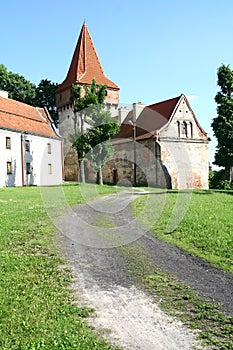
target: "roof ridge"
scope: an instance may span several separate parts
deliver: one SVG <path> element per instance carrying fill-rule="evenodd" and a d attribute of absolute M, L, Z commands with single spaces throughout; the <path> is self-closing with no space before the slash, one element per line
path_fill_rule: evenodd
<path fill-rule="evenodd" d="M 89 31 L 88 30 L 87 26 L 85 23 L 87 33 L 88 33 L 91 40 L 90 43 L 91 46 L 93 47 L 94 53 L 98 62 L 99 62 L 99 67 L 101 70 L 104 76 L 105 76 L 104 70 L 102 66 L 96 50 L 95 46 Z"/>
<path fill-rule="evenodd" d="M 0 96 L 0 100 L 1 99 L 5 101 L 10 101 L 15 104 L 20 104 L 30 108 L 35 108 L 37 107 L 28 104 L 24 102 L 19 101 L 11 98 L 5 98 Z M 39 107 L 37 108 L 41 108 L 43 107 Z"/>
<path fill-rule="evenodd" d="M 150 108 L 148 107 L 154 106 L 158 104 L 164 103 L 172 100 L 179 99 L 180 99 L 183 94 L 180 95 L 172 98 L 171 98 L 157 102 L 149 105 L 145 106 L 145 108 Z"/>
<path fill-rule="evenodd" d="M 42 123 L 42 121 L 40 120 L 34 119 L 36 118 L 28 117 L 28 116 L 16 113 L 7 111 L 0 109 L 0 112 L 11 115 L 23 118 L 32 120 L 38 122 Z"/>

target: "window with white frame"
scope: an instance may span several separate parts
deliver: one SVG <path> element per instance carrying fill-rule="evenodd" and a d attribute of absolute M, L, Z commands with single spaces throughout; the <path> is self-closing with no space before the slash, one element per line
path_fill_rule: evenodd
<path fill-rule="evenodd" d="M 6 149 L 11 149 L 11 138 L 10 137 L 6 137 Z"/>
<path fill-rule="evenodd" d="M 25 140 L 25 150 L 28 152 L 30 152 L 30 141 L 29 140 Z"/>
<path fill-rule="evenodd" d="M 7 162 L 7 174 L 12 174 L 12 162 Z"/>
<path fill-rule="evenodd" d="M 52 165 L 50 162 L 48 165 L 48 174 L 52 174 Z"/>
<path fill-rule="evenodd" d="M 31 163 L 27 162 L 26 165 L 26 173 L 27 175 L 31 174 Z"/>
<path fill-rule="evenodd" d="M 48 142 L 47 147 L 48 154 L 51 154 L 51 143 L 49 143 Z"/>

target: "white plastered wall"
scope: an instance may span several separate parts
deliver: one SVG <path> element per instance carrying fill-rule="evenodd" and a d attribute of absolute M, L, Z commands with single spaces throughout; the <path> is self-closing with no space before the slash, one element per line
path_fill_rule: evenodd
<path fill-rule="evenodd" d="M 62 183 L 62 159 L 61 140 L 26 134 L 21 134 L 20 132 L 16 132 L 0 129 L 0 187 L 13 186 L 22 186 L 24 181 L 24 185 L 28 186 L 33 185 L 39 186 L 50 185 L 57 185 Z M 7 162 L 12 162 L 12 174 L 7 174 Z M 10 137 L 11 141 L 11 148 L 6 150 L 6 137 Z M 26 150 L 25 145 L 26 140 L 29 142 L 30 146 L 28 151 Z M 24 168 L 22 172 L 22 152 L 23 154 L 24 162 Z M 30 173 L 27 173 L 27 163 L 30 164 Z M 22 151 L 21 135 L 23 139 L 23 152 Z M 49 153 L 48 145 L 50 143 L 51 153 Z M 22 173 L 25 175 L 23 179 Z"/>
<path fill-rule="evenodd" d="M 20 133 L 16 133 L 11 131 L 5 130 L 0 129 L 0 187 L 13 186 L 22 186 L 22 176 L 21 155 L 21 137 Z M 7 174 L 7 162 L 11 162 L 12 166 L 12 174 Z M 10 150 L 6 148 L 6 137 L 10 137 L 11 147 Z"/>

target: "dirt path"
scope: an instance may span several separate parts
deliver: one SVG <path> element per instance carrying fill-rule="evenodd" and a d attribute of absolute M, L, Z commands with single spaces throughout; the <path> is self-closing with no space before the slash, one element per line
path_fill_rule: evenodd
<path fill-rule="evenodd" d="M 232 275 L 222 272 L 201 260 L 175 247 L 150 237 L 132 217 L 129 205 L 134 196 L 124 193 L 117 196 L 109 196 L 85 205 L 79 206 L 70 211 L 60 224 L 60 228 L 63 234 L 63 238 L 66 255 L 72 267 L 77 280 L 76 285 L 78 295 L 82 301 L 96 310 L 96 316 L 91 321 L 93 326 L 99 328 L 105 328 L 112 330 L 107 336 L 127 350 L 140 349 L 144 350 L 165 349 L 193 349 L 197 346 L 195 335 L 180 322 L 175 321 L 163 313 L 144 292 L 136 288 L 133 278 L 129 279 L 123 258 L 118 253 L 116 247 L 122 245 L 140 243 L 148 253 L 156 265 L 176 275 L 182 280 L 186 282 L 194 289 L 223 304 L 224 310 L 233 315 L 232 296 L 233 284 Z"/>

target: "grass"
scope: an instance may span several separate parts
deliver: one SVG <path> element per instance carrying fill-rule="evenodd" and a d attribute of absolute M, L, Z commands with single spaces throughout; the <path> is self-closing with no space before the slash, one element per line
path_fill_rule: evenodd
<path fill-rule="evenodd" d="M 233 272 L 233 220 L 232 216 L 233 210 L 233 191 L 229 191 L 219 192 L 210 190 L 208 191 L 194 191 L 192 195 L 183 193 L 183 204 L 182 201 L 182 194 L 171 191 L 167 193 L 162 197 L 158 194 L 143 196 L 135 200 L 133 204 L 134 215 L 139 218 L 144 225 L 148 227 L 150 234 L 176 245 L 212 263 L 225 270 Z M 178 225 L 172 232 L 168 232 L 168 228 L 173 221 L 177 221 Z M 183 209 L 187 206 L 187 212 Z M 178 200 L 180 201 L 177 207 Z"/>
<path fill-rule="evenodd" d="M 209 345 L 210 349 L 233 350 L 233 318 L 222 313 L 219 306 L 201 298 L 198 294 L 173 275 L 163 271 L 154 265 L 150 258 L 145 251 L 138 243 L 132 246 L 119 247 L 118 251 L 123 257 L 126 263 L 129 274 L 135 278 L 140 287 L 145 289 L 153 298 L 156 303 L 158 303 L 161 309 L 180 320 L 190 328 L 197 332 L 198 339 L 201 341 L 202 345 Z"/>
<path fill-rule="evenodd" d="M 52 217 L 62 210 L 76 204 L 80 204 L 106 194 L 118 192 L 116 187 L 88 185 L 80 186 L 74 184 L 60 187 L 36 188 L 14 188 L 0 189 L 0 269 L 0 348 L 4 350 L 19 349 L 25 350 L 44 349 L 78 349 L 82 350 L 97 349 L 109 350 L 115 348 L 99 337 L 87 326 L 85 319 L 92 311 L 88 308 L 78 307 L 68 287 L 72 279 L 70 271 L 60 266 L 65 262 L 59 257 L 55 242 L 57 238 L 54 225 L 48 215 Z M 151 229 L 151 234 L 177 245 L 227 270 L 232 272 L 232 239 L 233 225 L 232 220 L 233 192 L 194 191 L 190 201 L 175 192 L 164 193 L 160 191 L 155 194 L 138 198 L 133 204 L 135 215 Z M 154 266 L 150 259 L 140 246 L 117 248 L 126 261 L 130 273 L 136 277 L 139 284 L 144 287 L 167 312 L 179 318 L 191 328 L 200 330 L 199 337 L 214 349 L 233 349 L 233 319 L 220 312 L 219 307 L 202 299 L 187 286 L 172 275 L 166 273 Z M 100 228 L 113 226 L 111 218 L 104 214 L 93 218 L 95 225 Z M 179 225 L 169 234 L 167 229 L 172 226 L 171 222 Z M 186 205 L 188 210 L 184 210 Z"/>
<path fill-rule="evenodd" d="M 159 193 L 141 197 L 132 203 L 134 214 L 148 229 L 150 234 L 170 243 L 174 244 L 208 261 L 225 270 L 233 272 L 233 221 L 232 217 L 233 207 L 233 191 L 195 191 L 191 194 L 184 192 L 169 191 L 163 194 Z M 191 328 L 198 330 L 199 337 L 205 345 L 210 345 L 212 349 L 233 349 L 233 318 L 226 315 L 220 311 L 220 306 L 205 300 L 174 276 L 159 269 L 152 262 L 141 246 L 118 248 L 125 258 L 132 275 L 136 276 L 138 283 L 150 293 L 160 305 L 163 310 L 180 319 Z M 170 229 L 173 225 L 174 230 Z"/>
<path fill-rule="evenodd" d="M 74 299 L 70 293 L 69 287 L 72 277 L 68 269 L 60 267 L 65 262 L 59 257 L 55 242 L 56 233 L 54 226 L 49 218 L 43 201 L 42 201 L 40 189 L 35 187 L 25 188 L 12 188 L 0 189 L 0 202 L 1 206 L 0 217 L 0 266 L 1 270 L 0 279 L 0 349 L 5 350 L 19 349 L 24 350 L 28 349 L 32 350 L 41 348 L 49 350 L 54 349 L 78 349 L 82 350 L 97 349 L 114 349 L 107 342 L 96 335 L 87 325 L 85 318 L 91 313 L 90 309 L 77 306 Z M 74 185 L 62 187 L 68 205 L 85 201 L 81 194 L 79 186 Z M 116 191 L 113 187 L 87 185 L 88 197 L 106 194 Z M 60 192 L 61 188 L 53 187 L 53 193 Z M 53 210 L 57 209 L 55 204 Z M 46 188 L 50 192 L 51 188 Z"/>

